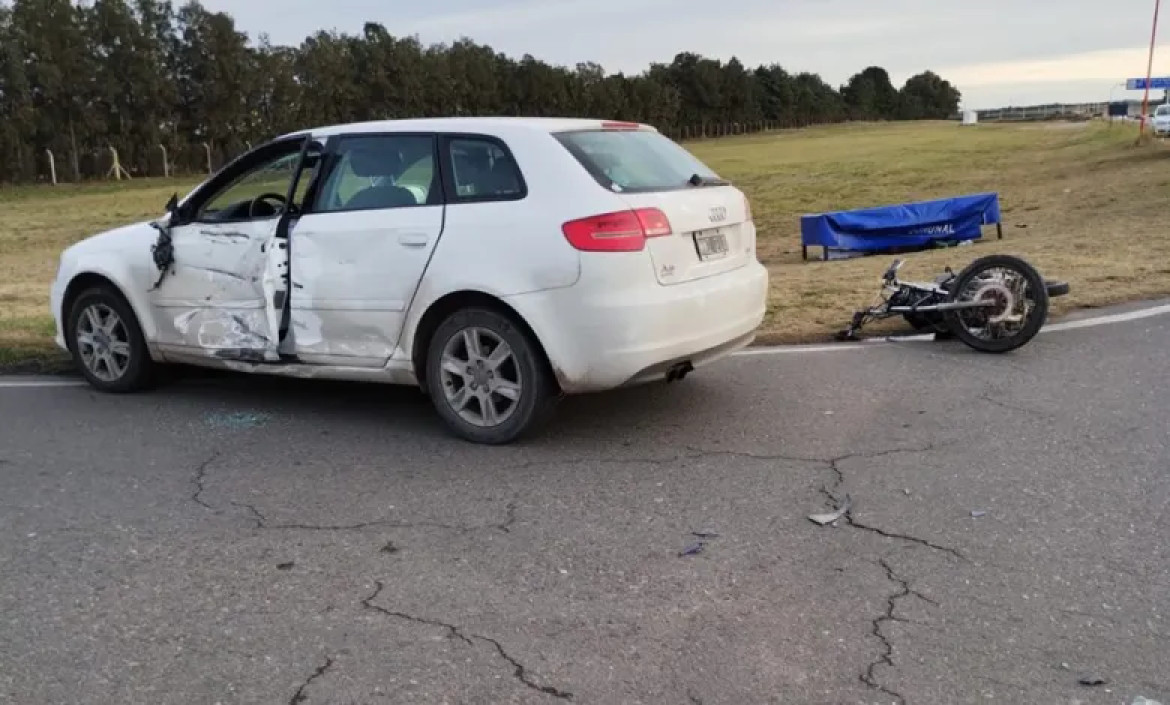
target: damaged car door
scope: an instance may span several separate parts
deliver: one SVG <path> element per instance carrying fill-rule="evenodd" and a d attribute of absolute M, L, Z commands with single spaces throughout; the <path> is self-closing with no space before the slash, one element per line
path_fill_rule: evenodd
<path fill-rule="evenodd" d="M 198 189 L 173 212 L 168 230 L 172 260 L 151 295 L 161 348 L 166 352 L 249 362 L 274 362 L 280 360 L 281 322 L 287 288 L 287 232 L 300 209 L 321 155 L 321 147 L 301 137 L 267 144 L 233 162 Z"/>
<path fill-rule="evenodd" d="M 444 229 L 444 197 L 437 157 L 438 138 L 433 134 L 363 133 L 333 137 L 315 196 L 291 234 L 290 274 L 293 285 L 290 295 L 290 333 L 288 346 L 302 363 L 381 368 L 393 355 L 407 311 Z"/>

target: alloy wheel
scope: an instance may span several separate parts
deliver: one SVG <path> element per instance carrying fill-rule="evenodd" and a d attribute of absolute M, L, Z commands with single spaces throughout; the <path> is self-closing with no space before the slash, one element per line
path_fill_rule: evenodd
<path fill-rule="evenodd" d="M 468 327 L 450 337 L 443 348 L 441 360 L 442 385 L 447 403 L 465 421 L 475 426 L 485 428 L 497 426 L 506 422 L 515 412 L 523 391 L 523 382 L 514 352 L 507 342 L 493 331 L 480 327 Z"/>
<path fill-rule="evenodd" d="M 104 382 L 115 382 L 124 376 L 131 362 L 131 347 L 126 326 L 118 314 L 110 307 L 102 303 L 94 303 L 84 309 L 77 322 L 76 343 L 81 360 L 91 374 L 96 378 Z"/>

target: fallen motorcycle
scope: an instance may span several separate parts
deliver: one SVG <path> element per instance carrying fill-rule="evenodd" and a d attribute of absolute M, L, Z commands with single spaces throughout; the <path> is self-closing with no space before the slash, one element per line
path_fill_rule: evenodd
<path fill-rule="evenodd" d="M 1025 345 L 1039 332 L 1047 317 L 1050 298 L 1066 295 L 1070 288 L 1067 282 L 1044 279 L 1034 267 L 1018 257 L 1007 255 L 989 255 L 973 261 L 957 275 L 949 267 L 932 283 L 902 282 L 897 275 L 905 261 L 897 258 L 882 276 L 882 297 L 878 304 L 855 313 L 848 328 L 836 335 L 839 341 L 856 341 L 860 330 L 866 323 L 900 315 L 917 330 L 934 331 L 936 339 L 955 337 L 979 352 L 1004 353 Z"/>

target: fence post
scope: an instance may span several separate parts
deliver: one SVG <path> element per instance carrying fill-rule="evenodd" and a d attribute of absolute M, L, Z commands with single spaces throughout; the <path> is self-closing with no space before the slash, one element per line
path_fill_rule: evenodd
<path fill-rule="evenodd" d="M 124 169 L 120 163 L 119 154 L 115 147 L 110 144 L 109 149 L 112 159 L 112 166 L 107 174 L 107 178 L 112 174 L 117 181 L 121 181 L 124 174 L 128 180 L 132 178 L 128 171 Z"/>
<path fill-rule="evenodd" d="M 209 174 L 213 174 L 212 159 L 211 148 L 207 142 L 203 142 L 202 145 L 204 147 L 206 156 L 208 172 Z"/>
<path fill-rule="evenodd" d="M 55 187 L 58 184 L 55 163 L 55 158 L 51 150 L 47 149 L 45 151 L 47 155 L 50 170 L 51 182 Z"/>
<path fill-rule="evenodd" d="M 170 175 L 169 170 L 168 152 L 164 144 L 160 144 L 159 147 L 162 153 L 163 165 L 163 169 L 164 177 L 168 179 Z"/>

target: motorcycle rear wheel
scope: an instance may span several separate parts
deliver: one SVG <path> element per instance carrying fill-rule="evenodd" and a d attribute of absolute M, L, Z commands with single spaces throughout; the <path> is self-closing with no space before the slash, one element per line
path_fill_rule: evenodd
<path fill-rule="evenodd" d="M 970 347 L 981 352 L 997 354 L 1012 351 L 1026 344 L 1039 333 L 1047 317 L 1049 302 L 1046 283 L 1037 270 L 1024 260 L 1010 255 L 992 255 L 976 259 L 960 273 L 951 289 L 948 299 L 951 303 L 981 300 L 994 300 L 998 306 L 946 311 L 945 318 L 947 325 L 957 338 Z"/>

